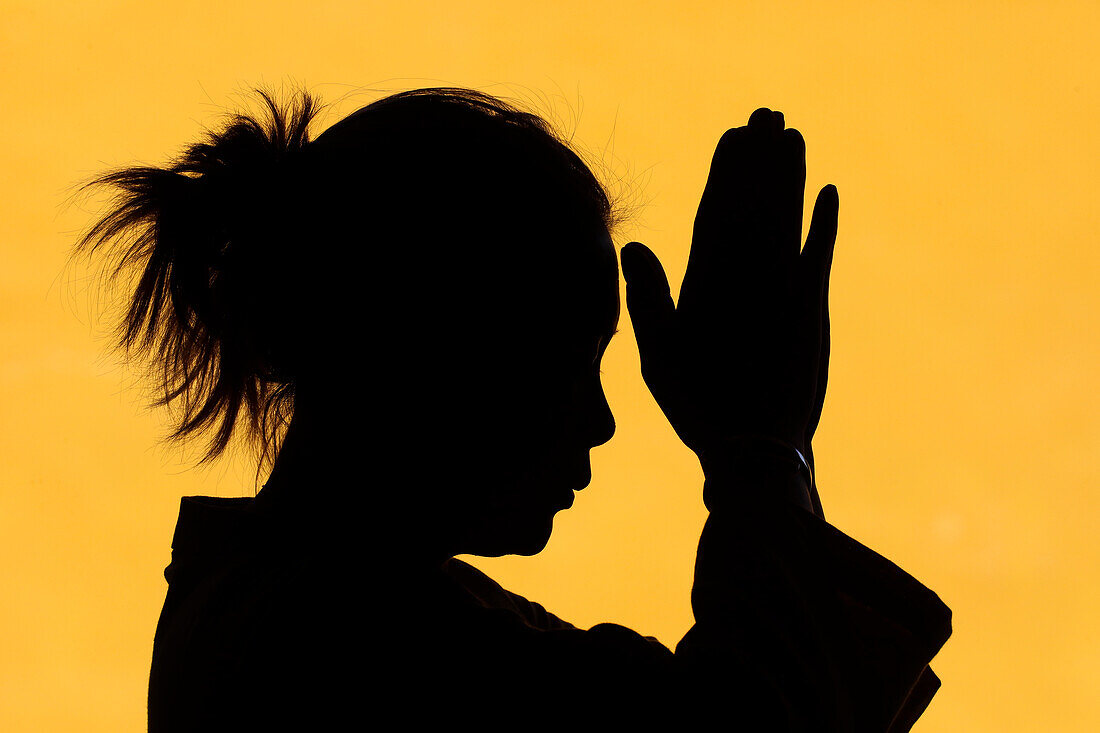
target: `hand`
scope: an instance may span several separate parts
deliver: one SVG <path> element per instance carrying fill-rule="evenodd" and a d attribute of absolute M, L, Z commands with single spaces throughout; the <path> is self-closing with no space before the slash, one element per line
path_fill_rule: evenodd
<path fill-rule="evenodd" d="M 641 243 L 630 242 L 621 251 L 628 309 L 639 347 L 643 379 L 679 436 L 697 455 L 713 449 L 727 436 L 749 433 L 787 441 L 809 456 L 810 442 L 819 421 L 826 389 L 829 353 L 828 283 L 837 226 L 838 197 L 834 186 L 825 186 L 818 195 L 805 247 L 800 252 L 805 175 L 805 143 L 797 129 L 784 129 L 783 114 L 760 108 L 751 115 L 747 126 L 727 130 L 718 143 L 695 221 L 691 249 L 678 304 L 673 303 L 667 278 L 657 256 Z"/>

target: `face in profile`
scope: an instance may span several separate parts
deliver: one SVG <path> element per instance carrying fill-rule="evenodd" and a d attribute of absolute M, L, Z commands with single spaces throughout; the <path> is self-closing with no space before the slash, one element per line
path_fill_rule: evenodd
<path fill-rule="evenodd" d="M 547 545 L 555 514 L 572 506 L 574 494 L 591 482 L 590 450 L 610 440 L 615 425 L 600 382 L 600 361 L 619 320 L 618 260 L 606 223 L 584 194 L 534 166 L 441 162 L 427 155 L 425 168 L 404 165 L 392 186 L 364 193 L 340 180 L 333 190 L 346 192 L 328 202 L 333 221 L 345 222 L 348 209 L 357 216 L 324 239 L 342 244 L 337 255 L 319 261 L 318 292 L 304 295 L 313 312 L 341 314 L 330 322 L 311 317 L 303 319 L 301 352 L 320 370 L 308 375 L 325 407 L 365 421 L 354 448 L 372 471 L 361 494 L 364 516 L 399 517 L 397 524 L 377 529 L 395 545 L 429 547 L 432 555 L 533 555 Z M 430 204 L 409 210 L 409 187 Z"/>
<path fill-rule="evenodd" d="M 466 431 L 463 440 L 467 471 L 449 484 L 449 492 L 442 504 L 450 515 L 457 553 L 496 556 L 506 554 L 532 555 L 542 550 L 549 539 L 555 514 L 571 507 L 576 493 L 592 481 L 590 449 L 609 441 L 615 430 L 614 420 L 603 391 L 600 373 L 601 360 L 618 323 L 619 301 L 617 262 L 609 236 L 592 240 L 583 262 L 588 274 L 574 283 L 564 282 L 546 289 L 529 327 L 503 337 L 480 377 L 471 377 L 463 407 L 467 418 L 453 429 Z"/>

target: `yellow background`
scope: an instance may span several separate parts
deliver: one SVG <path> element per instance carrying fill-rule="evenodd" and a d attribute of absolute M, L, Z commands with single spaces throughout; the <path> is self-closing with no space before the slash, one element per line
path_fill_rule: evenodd
<path fill-rule="evenodd" d="M 1099 727 L 1100 569 L 1095 532 L 1100 434 L 1097 160 L 1099 6 L 1094 2 L 758 3 L 585 2 L 521 3 L 55 2 L 4 0 L 0 14 L 0 572 L 0 729 L 7 731 L 143 731 L 148 663 L 180 495 L 248 495 L 255 489 L 247 464 L 229 461 L 204 472 L 187 470 L 189 456 L 157 447 L 164 417 L 144 411 L 131 373 L 120 369 L 91 324 L 87 289 L 63 267 L 68 248 L 90 214 L 61 206 L 73 183 L 110 165 L 163 162 L 255 83 L 302 82 L 336 105 L 319 129 L 386 91 L 450 83 L 534 101 L 557 115 L 645 208 L 619 240 L 643 240 L 662 257 L 676 289 L 684 271 L 692 220 L 717 137 L 761 105 L 778 109 L 807 137 L 810 194 L 829 181 L 840 190 L 841 216 L 832 287 L 834 353 L 829 396 L 816 444 L 822 499 L 831 522 L 925 581 L 955 610 L 955 634 L 934 664 L 945 685 L 916 729 L 924 731 L 1091 731 Z M 594 451 L 594 482 L 558 520 L 555 538 L 540 557 L 475 561 L 498 580 L 579 625 L 615 620 L 673 645 L 691 623 L 688 599 L 695 545 L 703 519 L 700 472 L 643 389 L 626 315 L 604 363 L 606 390 L 620 427 L 614 441 Z"/>

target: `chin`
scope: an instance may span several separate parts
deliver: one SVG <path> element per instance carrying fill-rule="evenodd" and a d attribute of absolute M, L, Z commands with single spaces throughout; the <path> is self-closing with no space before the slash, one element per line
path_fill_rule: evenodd
<path fill-rule="evenodd" d="M 535 518 L 510 517 L 503 519 L 494 531 L 485 533 L 482 537 L 478 538 L 477 549 L 472 550 L 469 554 L 487 557 L 498 557 L 506 555 L 531 556 L 538 554 L 545 548 L 552 534 L 554 513 Z"/>
<path fill-rule="evenodd" d="M 530 538 L 525 542 L 519 545 L 512 551 L 506 554 L 511 554 L 521 556 L 534 556 L 541 552 L 549 542 L 551 529 L 548 529 L 544 536 Z"/>

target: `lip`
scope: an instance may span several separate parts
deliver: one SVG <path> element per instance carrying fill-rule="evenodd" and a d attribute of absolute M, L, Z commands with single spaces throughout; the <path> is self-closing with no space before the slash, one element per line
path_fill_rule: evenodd
<path fill-rule="evenodd" d="M 562 499 L 558 504 L 561 510 L 569 509 L 573 506 L 575 499 L 575 493 L 573 489 L 566 489 L 561 492 Z"/>

